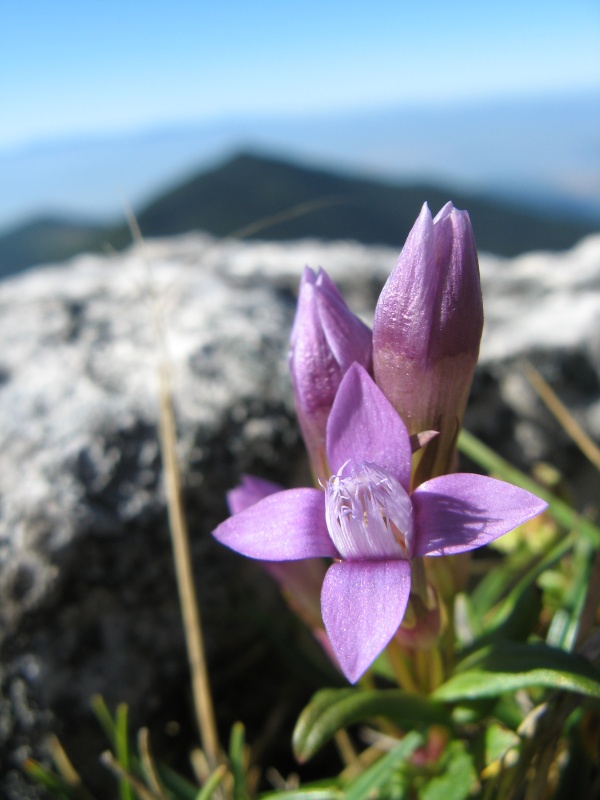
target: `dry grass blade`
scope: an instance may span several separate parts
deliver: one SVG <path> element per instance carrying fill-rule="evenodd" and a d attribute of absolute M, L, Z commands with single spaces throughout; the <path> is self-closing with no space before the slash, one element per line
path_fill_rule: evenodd
<path fill-rule="evenodd" d="M 361 771 L 361 765 L 359 759 L 348 734 L 346 730 L 343 728 L 337 731 L 334 736 L 335 744 L 344 763 L 347 768 L 353 768 L 357 774 Z"/>
<path fill-rule="evenodd" d="M 141 761 L 148 784 L 154 794 L 162 800 L 170 800 L 160 781 L 151 753 L 150 746 L 149 733 L 147 728 L 141 728 L 138 733 L 138 747 Z"/>
<path fill-rule="evenodd" d="M 526 376 L 535 391 L 566 432 L 594 466 L 600 471 L 600 449 L 580 426 L 544 379 L 531 363 L 524 361 L 523 368 Z"/>
<path fill-rule="evenodd" d="M 182 503 L 180 474 L 176 453 L 175 425 L 168 378 L 164 365 L 161 370 L 160 411 L 161 447 L 167 487 L 168 512 L 180 599 L 190 666 L 195 707 L 203 748 L 212 767 L 217 767 L 220 749 L 206 663 L 199 608 L 194 584 L 189 539 Z"/>
<path fill-rule="evenodd" d="M 157 302 L 154 314 L 159 354 L 160 402 L 159 422 L 161 452 L 165 476 L 169 523 L 185 637 L 191 676 L 195 713 L 203 748 L 212 769 L 219 763 L 221 751 L 219 742 L 206 661 L 199 606 L 194 583 L 188 533 L 182 501 L 182 491 L 180 473 L 176 450 L 176 434 L 166 340 L 161 311 Z M 136 219 L 131 209 L 127 206 L 126 213 L 133 239 L 144 253 L 144 242 Z M 143 255 L 149 274 L 151 270 L 149 259 Z"/>
<path fill-rule="evenodd" d="M 306 215 L 314 211 L 319 210 L 337 205 L 353 203 L 351 198 L 344 196 L 329 196 L 301 203 L 278 213 L 263 218 L 241 228 L 229 234 L 229 238 L 237 238 L 241 239 L 246 238 L 268 228 L 289 220 Z"/>
<path fill-rule="evenodd" d="M 77 791 L 78 796 L 85 800 L 94 800 L 93 795 L 85 787 L 80 777 L 59 741 L 57 737 L 52 736 L 50 740 L 50 749 L 53 761 L 58 771 L 67 784 Z"/>
<path fill-rule="evenodd" d="M 110 751 L 107 751 L 102 754 L 101 759 L 102 762 L 117 778 L 127 780 L 141 800 L 161 800 L 160 796 L 156 794 L 147 787 L 135 776 L 123 768 L 116 760 Z"/>

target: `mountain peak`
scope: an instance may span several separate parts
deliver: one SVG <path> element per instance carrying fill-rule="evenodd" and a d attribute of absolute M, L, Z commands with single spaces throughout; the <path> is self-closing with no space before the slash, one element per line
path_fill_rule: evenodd
<path fill-rule="evenodd" d="M 200 229 L 217 236 L 228 236 L 246 230 L 246 238 L 289 240 L 311 237 L 326 240 L 355 240 L 365 244 L 386 245 L 400 249 L 425 199 L 434 213 L 451 199 L 457 207 L 469 210 L 479 249 L 509 256 L 532 250 L 562 250 L 570 247 L 582 237 L 595 231 L 595 226 L 528 210 L 472 193 L 454 191 L 427 184 L 392 184 L 307 166 L 255 151 L 242 150 L 210 170 L 200 172 L 162 194 L 139 211 L 137 217 L 144 237 L 168 236 Z M 85 225 L 68 219 L 32 221 L 0 237 L 0 263 L 3 274 L 9 274 L 37 263 L 61 260 L 83 250 L 98 250 L 107 245 L 119 250 L 131 241 L 126 225 L 104 226 Z"/>

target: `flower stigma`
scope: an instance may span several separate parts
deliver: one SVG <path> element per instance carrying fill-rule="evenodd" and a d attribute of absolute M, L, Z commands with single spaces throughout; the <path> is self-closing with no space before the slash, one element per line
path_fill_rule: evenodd
<path fill-rule="evenodd" d="M 326 486 L 326 523 L 331 538 L 342 558 L 352 560 L 410 559 L 413 547 L 412 505 L 409 495 L 401 485 L 389 472 L 369 462 L 358 463 L 348 460 L 342 466 L 336 475 L 331 477 Z"/>

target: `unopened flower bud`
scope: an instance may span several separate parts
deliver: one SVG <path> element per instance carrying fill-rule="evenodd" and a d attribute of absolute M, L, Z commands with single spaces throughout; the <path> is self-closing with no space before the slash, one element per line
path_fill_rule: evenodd
<path fill-rule="evenodd" d="M 413 488 L 426 480 L 452 471 L 455 454 L 455 446 L 465 409 L 478 356 L 483 324 L 483 310 L 477 253 L 468 213 L 456 209 L 448 202 L 433 220 L 426 203 L 407 239 L 396 265 L 382 292 L 377 305 L 373 329 L 373 350 L 374 372 L 377 383 L 404 421 L 410 435 L 429 430 L 439 431 L 439 436 L 415 454 L 413 464 Z"/>
<path fill-rule="evenodd" d="M 315 476 L 322 481 L 326 481 L 330 475 L 325 449 L 325 439 L 327 420 L 342 378 L 353 362 L 357 362 L 370 371 L 372 366 L 371 332 L 349 309 L 333 282 L 321 268 L 316 275 L 308 266 L 304 272 L 300 286 L 297 311 L 292 333 L 289 360 L 298 418 Z"/>

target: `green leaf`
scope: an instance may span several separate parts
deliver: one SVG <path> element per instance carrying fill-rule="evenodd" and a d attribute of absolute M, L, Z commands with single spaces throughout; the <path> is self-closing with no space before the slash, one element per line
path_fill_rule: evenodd
<path fill-rule="evenodd" d="M 484 740 L 484 757 L 486 766 L 503 757 L 511 749 L 519 746 L 520 742 L 519 736 L 513 731 L 503 726 L 496 723 L 492 723 L 485 729 Z"/>
<path fill-rule="evenodd" d="M 195 797 L 195 800 L 212 800 L 215 791 L 222 781 L 226 774 L 226 766 L 221 765 L 214 771 L 205 783 L 202 788 Z"/>
<path fill-rule="evenodd" d="M 159 763 L 156 766 L 161 781 L 170 792 L 179 800 L 197 800 L 198 792 L 198 787 L 190 782 L 175 771 Z"/>
<path fill-rule="evenodd" d="M 299 717 L 293 736 L 294 753 L 299 761 L 306 761 L 326 743 L 339 729 L 358 722 L 375 717 L 384 717 L 403 727 L 423 727 L 433 723 L 449 725 L 449 714 L 441 704 L 398 690 L 329 689 L 318 692 Z"/>
<path fill-rule="evenodd" d="M 471 794 L 471 790 L 477 779 L 477 775 L 471 755 L 464 749 L 464 745 L 458 741 L 449 744 L 441 759 L 443 764 L 444 770 L 443 774 L 434 777 L 428 781 L 419 794 L 420 800 L 464 800 Z"/>
<path fill-rule="evenodd" d="M 579 627 L 580 618 L 586 601 L 590 579 L 595 559 L 594 549 L 586 539 L 579 539 L 576 544 L 572 558 L 573 576 L 569 588 L 564 599 L 564 604 L 569 613 L 569 621 L 564 630 L 564 634 L 556 644 L 566 650 L 570 650 L 574 647 Z"/>
<path fill-rule="evenodd" d="M 115 718 L 115 740 L 114 744 L 116 757 L 118 762 L 123 769 L 130 772 L 130 765 L 128 735 L 128 709 L 126 704 L 121 703 L 117 706 Z M 121 800 L 134 800 L 133 790 L 128 780 L 124 778 L 119 780 L 119 795 Z"/>
<path fill-rule="evenodd" d="M 479 616 L 481 620 L 502 598 L 506 593 L 507 587 L 514 583 L 514 567 L 510 563 L 498 561 L 481 579 L 469 594 L 469 599 L 474 610 Z"/>
<path fill-rule="evenodd" d="M 576 534 L 570 534 L 553 546 L 543 557 L 536 560 L 509 593 L 500 601 L 506 585 L 512 582 L 514 568 L 509 564 L 502 564 L 490 571 L 473 592 L 470 599 L 479 614 L 488 614 L 488 618 L 479 637 L 469 649 L 478 648 L 501 639 L 523 639 L 527 638 L 538 618 L 541 600 L 537 587 L 540 577 L 553 567 L 574 547 L 576 552 L 582 541 L 588 551 L 590 546 L 587 540 L 577 540 Z M 498 602 L 497 607 L 489 614 L 492 605 Z"/>
<path fill-rule="evenodd" d="M 245 731 L 242 723 L 238 722 L 233 725 L 230 736 L 229 757 L 234 782 L 233 791 L 233 800 L 247 800 L 248 795 L 246 785 L 244 762 Z"/>
<path fill-rule="evenodd" d="M 527 581 L 521 581 L 515 589 L 509 593 L 487 625 L 478 641 L 474 644 L 480 647 L 485 644 L 495 642 L 499 640 L 526 640 L 537 622 L 541 608 L 541 593 L 535 584 Z"/>
<path fill-rule="evenodd" d="M 34 781 L 48 790 L 58 800 L 73 800 L 76 796 L 73 790 L 64 779 L 40 763 L 32 759 L 27 759 L 22 766 L 26 774 Z"/>
<path fill-rule="evenodd" d="M 346 789 L 346 800 L 363 800 L 370 797 L 379 797 L 378 793 L 382 786 L 389 781 L 400 764 L 406 762 L 412 755 L 416 749 L 424 744 L 424 740 L 422 736 L 414 731 L 405 736 L 395 748 L 366 770 Z"/>
<path fill-rule="evenodd" d="M 116 734 L 116 728 L 115 723 L 102 696 L 96 693 L 91 700 L 91 706 L 93 711 L 109 742 L 114 746 Z"/>
<path fill-rule="evenodd" d="M 484 648 L 461 661 L 454 675 L 431 695 L 435 700 L 453 702 L 460 700 L 494 696 L 524 688 L 541 687 L 574 692 L 600 699 L 600 671 L 584 658 L 541 643 L 534 644 L 506 642 Z"/>
<path fill-rule="evenodd" d="M 162 764 L 157 764 L 156 767 L 160 778 L 168 790 L 174 794 L 178 800 L 196 800 L 198 793 L 198 787 L 170 768 Z M 101 727 L 112 745 L 117 749 L 117 739 L 119 734 L 117 728 L 118 714 L 114 720 L 102 696 L 97 694 L 92 697 L 91 703 L 92 709 Z M 128 754 L 132 765 L 137 770 L 139 766 L 138 761 L 132 754 Z M 126 724 L 126 714 L 124 719 L 121 715 L 120 725 Z M 121 740 L 120 748 L 127 743 Z"/>
<path fill-rule="evenodd" d="M 261 795 L 261 800 L 346 800 L 346 795 L 340 790 L 335 788 L 301 789 L 296 790 L 280 791 L 266 795 Z"/>
<path fill-rule="evenodd" d="M 454 620 L 455 636 L 457 641 L 462 648 L 469 648 L 481 633 L 481 626 L 480 621 L 474 610 L 470 597 L 464 592 L 460 592 L 455 595 L 454 602 Z"/>

